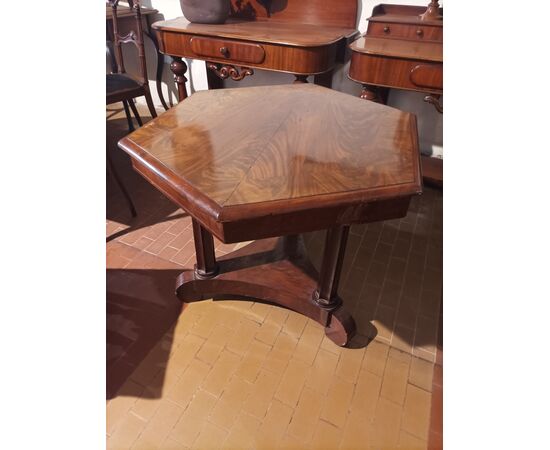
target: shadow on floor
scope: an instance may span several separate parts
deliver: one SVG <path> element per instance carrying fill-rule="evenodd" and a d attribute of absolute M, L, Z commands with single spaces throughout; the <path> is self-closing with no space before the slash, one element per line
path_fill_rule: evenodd
<path fill-rule="evenodd" d="M 173 329 L 180 314 L 185 314 L 184 304 L 177 299 L 174 291 L 175 281 L 182 269 L 165 270 L 147 269 L 107 269 L 107 400 L 116 396 L 141 396 L 145 398 L 161 398 L 165 372 L 172 347 Z M 374 318 L 362 315 L 355 318 L 359 330 L 370 330 L 368 335 L 358 333 L 349 344 L 349 348 L 362 348 L 368 345 L 376 335 L 377 331 L 370 321 Z M 146 367 L 139 367 L 141 363 L 157 343 L 163 339 L 162 345 L 157 346 L 153 356 L 149 355 Z M 416 339 L 414 345 L 437 344 L 437 340 L 426 342 Z M 136 383 L 126 384 L 124 391 L 119 390 L 130 375 Z M 141 378 L 148 387 L 145 393 L 139 383 Z M 350 305 L 349 298 L 343 295 L 344 305 Z M 411 334 L 407 333 L 402 339 L 411 339 Z M 391 328 L 393 323 L 382 324 Z"/>

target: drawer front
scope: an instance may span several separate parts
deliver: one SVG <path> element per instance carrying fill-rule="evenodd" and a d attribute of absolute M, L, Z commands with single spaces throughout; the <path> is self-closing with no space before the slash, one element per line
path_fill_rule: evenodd
<path fill-rule="evenodd" d="M 261 45 L 236 41 L 221 39 L 215 39 L 200 37 L 193 37 L 190 41 L 191 50 L 198 56 L 207 59 L 212 58 L 244 63 L 259 64 L 263 62 L 265 58 L 265 51 Z"/>
<path fill-rule="evenodd" d="M 386 23 L 370 22 L 368 28 L 367 35 L 371 36 L 397 38 L 411 40 L 417 40 L 443 42 L 443 27 L 406 25 L 408 24 Z"/>
<path fill-rule="evenodd" d="M 420 88 L 437 89 L 443 89 L 443 74 L 442 65 L 438 64 L 416 64 L 411 70 L 409 76 L 411 82 L 416 86 Z"/>
<path fill-rule="evenodd" d="M 375 55 L 363 54 L 356 52 L 352 52 L 352 55 L 349 76 L 351 79 L 360 83 L 367 84 L 439 94 L 443 93 L 443 64 L 439 63 L 427 63 L 424 61 L 394 58 Z"/>

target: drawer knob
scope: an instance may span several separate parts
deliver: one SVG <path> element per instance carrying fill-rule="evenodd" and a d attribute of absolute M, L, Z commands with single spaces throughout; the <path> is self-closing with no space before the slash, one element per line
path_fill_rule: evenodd
<path fill-rule="evenodd" d="M 417 29 L 416 32 L 417 36 L 419 36 L 419 37 L 423 36 L 423 32 L 424 33 L 422 29 Z"/>
<path fill-rule="evenodd" d="M 389 33 L 390 31 L 390 27 L 388 26 L 384 26 L 383 30 L 385 34 L 386 33 Z"/>
<path fill-rule="evenodd" d="M 228 48 L 224 46 L 220 48 L 220 52 L 224 57 L 228 57 L 229 52 Z"/>

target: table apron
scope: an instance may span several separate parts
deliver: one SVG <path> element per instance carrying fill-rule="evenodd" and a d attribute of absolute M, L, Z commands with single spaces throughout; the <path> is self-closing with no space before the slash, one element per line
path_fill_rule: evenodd
<path fill-rule="evenodd" d="M 338 42 L 326 46 L 308 47 L 296 47 L 284 45 L 262 43 L 255 41 L 245 41 L 233 39 L 210 38 L 202 35 L 193 35 L 170 32 L 160 32 L 156 30 L 161 52 L 168 55 L 208 61 L 222 64 L 233 65 L 297 74 L 305 74 L 310 75 L 324 73 L 332 69 L 336 64 L 336 58 L 340 43 Z M 254 44 L 256 53 L 265 52 L 263 60 L 259 58 L 255 59 L 244 51 L 236 52 L 235 58 L 218 55 L 207 56 L 201 51 L 197 52 L 197 45 L 192 45 L 193 39 L 199 39 L 204 42 L 210 39 L 213 45 L 223 43 L 238 49 L 239 47 L 244 49 Z"/>
<path fill-rule="evenodd" d="M 349 78 L 359 83 L 431 93 L 436 94 L 442 94 L 443 90 L 443 64 L 439 63 L 422 60 L 406 59 L 353 52 L 350 67 Z"/>

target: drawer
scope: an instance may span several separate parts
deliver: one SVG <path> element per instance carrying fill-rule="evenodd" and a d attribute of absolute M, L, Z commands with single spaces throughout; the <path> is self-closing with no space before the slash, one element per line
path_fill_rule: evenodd
<path fill-rule="evenodd" d="M 409 78 L 412 84 L 420 88 L 437 89 L 443 89 L 443 69 L 441 64 L 416 64 L 411 70 L 409 74 Z"/>
<path fill-rule="evenodd" d="M 198 56 L 204 59 L 219 59 L 237 62 L 256 64 L 262 63 L 265 58 L 265 50 L 261 45 L 231 40 L 221 39 L 215 39 L 203 37 L 193 37 L 190 41 L 191 50 Z"/>
<path fill-rule="evenodd" d="M 421 26 L 393 23 L 369 22 L 367 34 L 368 36 L 379 37 L 387 37 L 414 40 L 418 40 L 442 42 L 443 40 L 443 28 L 434 26 Z"/>
<path fill-rule="evenodd" d="M 368 54 L 356 52 L 352 52 L 351 63 L 349 73 L 349 77 L 353 80 L 360 83 L 395 88 L 438 94 L 443 93 L 443 64 L 407 59 Z"/>

